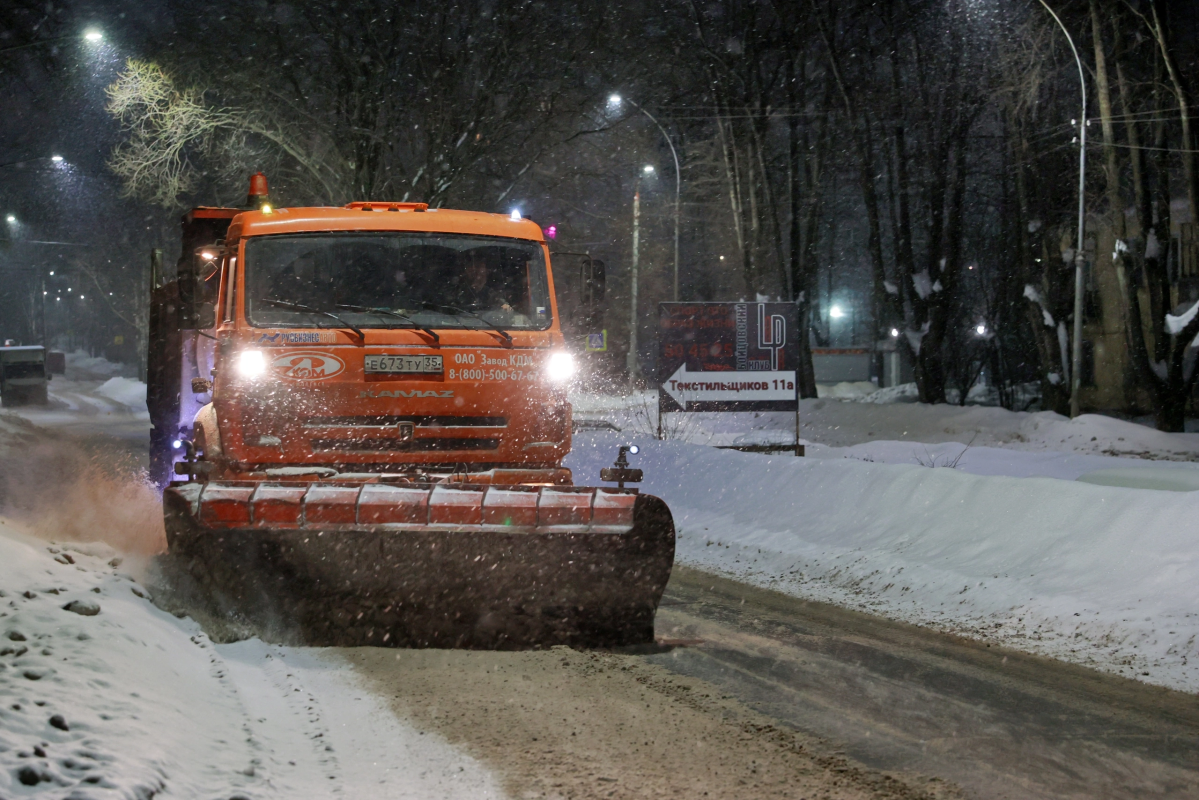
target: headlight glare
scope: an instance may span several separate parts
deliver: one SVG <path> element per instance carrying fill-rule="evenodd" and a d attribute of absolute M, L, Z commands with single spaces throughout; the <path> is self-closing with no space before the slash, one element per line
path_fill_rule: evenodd
<path fill-rule="evenodd" d="M 258 377 L 265 373 L 266 369 L 266 361 L 264 353 L 259 350 L 244 350 L 238 355 L 237 362 L 237 370 L 240 376 L 247 378 L 253 378 Z"/>
<path fill-rule="evenodd" d="M 573 377 L 576 371 L 576 366 L 574 358 L 571 354 L 564 352 L 558 352 L 551 354 L 545 365 L 545 374 L 548 379 L 554 382 L 564 382 Z"/>

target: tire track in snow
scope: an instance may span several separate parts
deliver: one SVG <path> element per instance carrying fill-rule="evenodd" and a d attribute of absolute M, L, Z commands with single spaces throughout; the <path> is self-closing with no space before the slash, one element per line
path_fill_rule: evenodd
<path fill-rule="evenodd" d="M 271 789 L 283 796 L 344 796 L 345 774 L 330 738 L 330 732 L 320 700 L 286 661 L 286 648 L 267 645 L 257 639 L 214 647 L 214 658 L 221 660 L 221 679 L 236 694 L 245 713 L 245 730 L 258 755 L 250 763 Z"/>

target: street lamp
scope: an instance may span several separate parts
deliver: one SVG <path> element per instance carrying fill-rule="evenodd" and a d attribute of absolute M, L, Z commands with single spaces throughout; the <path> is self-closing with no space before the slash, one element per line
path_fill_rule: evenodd
<path fill-rule="evenodd" d="M 835 305 L 830 308 L 829 314 L 831 318 L 835 319 L 839 319 L 845 317 L 845 313 L 839 305 Z"/>
<path fill-rule="evenodd" d="M 20 45 L 0 49 L 0 54 L 11 52 L 37 46 L 55 43 L 72 39 L 78 38 L 80 34 L 71 34 L 69 35 L 39 40 Z M 90 43 L 97 43 L 103 40 L 103 34 L 99 30 L 93 29 L 89 29 L 82 34 L 82 38 Z"/>
<path fill-rule="evenodd" d="M 633 220 L 630 305 L 629 346 L 626 362 L 630 383 L 640 376 L 638 353 L 638 284 L 639 250 L 640 184 L 643 177 L 654 173 L 654 166 L 645 164 L 636 180 L 633 204 Z"/>
<path fill-rule="evenodd" d="M 54 163 L 58 164 L 64 161 L 63 156 L 56 154 L 49 156 L 42 156 L 18 160 L 17 161 L 0 164 L 0 168 L 5 168 L 13 166 L 18 166 L 33 163 L 40 161 L 50 160 Z"/>
<path fill-rule="evenodd" d="M 1079 395 L 1081 384 L 1083 299 L 1084 293 L 1083 254 L 1085 223 L 1085 180 L 1086 158 L 1086 77 L 1075 43 L 1060 18 L 1045 0 L 1039 0 L 1055 21 L 1066 37 L 1075 59 L 1080 77 L 1081 113 L 1078 123 L 1080 152 L 1079 164 L 1078 217 L 1078 233 L 1075 251 L 1075 287 L 1073 337 L 1071 359 L 1071 383 L 1070 408 L 1071 418 L 1080 415 L 1080 400 Z"/>
<path fill-rule="evenodd" d="M 676 185 L 674 215 L 674 260 L 673 283 L 673 300 L 677 302 L 679 298 L 679 243 L 680 209 L 681 174 L 676 150 L 670 137 L 664 128 L 653 115 L 634 101 L 627 101 L 652 121 L 662 134 L 671 150 L 676 174 Z M 619 94 L 611 94 L 608 99 L 609 105 L 618 108 L 624 100 Z"/>

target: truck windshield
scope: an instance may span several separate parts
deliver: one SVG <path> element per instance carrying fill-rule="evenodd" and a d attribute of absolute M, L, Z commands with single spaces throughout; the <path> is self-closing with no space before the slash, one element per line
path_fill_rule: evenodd
<path fill-rule="evenodd" d="M 245 246 L 246 304 L 248 322 L 257 327 L 343 327 L 345 323 L 364 328 L 410 327 L 449 328 L 476 328 L 494 326 L 512 330 L 543 330 L 550 326 L 550 309 L 547 270 L 540 245 L 511 239 L 442 234 L 381 233 L 340 234 L 265 235 L 248 239 Z"/>

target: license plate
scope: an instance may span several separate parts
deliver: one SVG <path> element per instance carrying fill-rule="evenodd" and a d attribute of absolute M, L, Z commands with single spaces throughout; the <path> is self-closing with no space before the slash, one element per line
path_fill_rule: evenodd
<path fill-rule="evenodd" d="M 365 373 L 408 374 L 440 374 L 443 370 L 443 357 L 439 355 L 419 355 L 415 356 L 378 354 L 380 355 L 365 355 Z"/>

